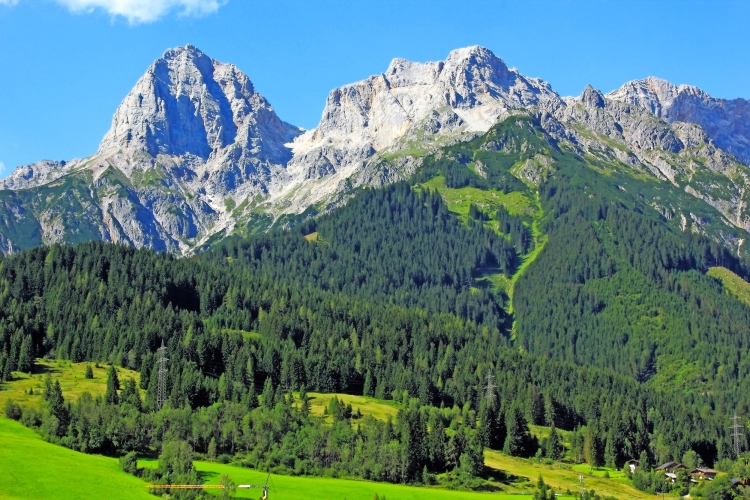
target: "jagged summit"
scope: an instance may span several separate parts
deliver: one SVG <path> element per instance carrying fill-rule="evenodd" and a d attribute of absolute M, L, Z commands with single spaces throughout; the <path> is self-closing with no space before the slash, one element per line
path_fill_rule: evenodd
<path fill-rule="evenodd" d="M 544 81 L 522 75 L 485 47 L 474 46 L 452 50 L 443 61 L 415 62 L 395 57 L 383 72 L 330 91 L 319 125 L 308 132 L 282 121 L 246 75 L 233 65 L 214 60 L 193 45 L 169 49 L 147 69 L 118 108 L 96 155 L 67 162 L 44 161 L 18 168 L 8 179 L 0 181 L 0 192 L 11 199 L 0 212 L 0 247 L 9 251 L 42 243 L 85 241 L 93 238 L 188 254 L 233 232 L 260 231 L 339 206 L 360 185 L 378 186 L 410 176 L 430 153 L 441 147 L 478 136 L 508 116 L 531 113 L 547 133 L 570 150 L 653 174 L 656 178 L 680 186 L 720 211 L 728 224 L 750 230 L 746 181 L 750 175 L 728 152 L 750 165 L 750 107 L 745 99 L 730 101 L 712 98 L 695 87 L 678 86 L 654 77 L 626 83 L 622 88 L 605 95 L 588 85 L 579 96 L 562 98 Z M 554 167 L 540 152 L 530 165 L 518 166 L 530 182 Z M 660 207 L 661 213 L 674 214 L 673 208 Z"/>
<path fill-rule="evenodd" d="M 644 79 L 627 82 L 620 88 L 605 95 L 610 99 L 642 107 L 670 123 L 679 122 L 693 122 L 704 128 L 719 147 L 736 156 L 745 164 L 750 164 L 750 101 L 741 98 L 729 100 L 712 97 L 697 87 L 686 85 L 677 86 L 665 80 L 653 76 Z"/>
<path fill-rule="evenodd" d="M 604 97 L 600 91 L 594 88 L 588 84 L 580 96 L 579 95 L 579 100 L 585 105 L 591 107 L 602 108 L 605 106 L 605 102 Z"/>
<path fill-rule="evenodd" d="M 355 147 L 375 151 L 388 147 L 415 127 L 440 135 L 462 129 L 479 132 L 488 130 L 508 109 L 526 106 L 560 104 L 561 100 L 548 84 L 536 79 L 530 79 L 507 67 L 505 63 L 487 48 L 474 46 L 451 51 L 445 61 L 421 63 L 395 58 L 384 73 L 335 89 L 329 94 L 320 124 L 313 130 L 298 139 L 295 145 L 295 152 L 306 152 L 319 147 Z"/>
<path fill-rule="evenodd" d="M 280 121 L 265 98 L 256 92 L 250 79 L 234 65 L 215 61 L 191 44 L 168 50 L 150 66 L 121 104 L 114 116 L 111 128 L 100 144 L 99 153 L 123 148 L 145 152 L 155 157 L 160 154 L 181 156 L 190 155 L 206 160 L 212 155 L 219 154 L 223 148 L 236 144 L 249 148 L 255 156 L 279 162 L 287 161 L 291 153 L 283 145 L 300 133 L 300 129 Z"/>

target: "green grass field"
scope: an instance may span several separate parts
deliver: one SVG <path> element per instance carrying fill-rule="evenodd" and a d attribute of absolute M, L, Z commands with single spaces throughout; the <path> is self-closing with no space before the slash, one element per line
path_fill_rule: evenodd
<path fill-rule="evenodd" d="M 88 392 L 93 396 L 99 394 L 103 395 L 106 390 L 106 382 L 108 365 L 100 364 L 99 369 L 92 364 L 94 379 L 86 379 L 84 375 L 87 363 L 74 363 L 67 361 L 44 361 L 37 358 L 32 375 L 13 371 L 14 381 L 0 384 L 0 408 L 4 408 L 5 403 L 8 399 L 12 399 L 21 406 L 38 406 L 41 402 L 45 378 L 47 373 L 51 373 L 52 381 L 59 379 L 64 398 L 71 401 L 77 400 L 83 392 Z M 127 378 L 134 378 L 138 384 L 140 377 L 138 372 L 118 367 L 118 377 L 121 383 Z M 33 389 L 34 395 L 28 395 L 29 389 Z M 141 391 L 141 395 L 145 395 L 145 391 Z"/>
<path fill-rule="evenodd" d="M 750 306 L 750 284 L 731 271 L 723 267 L 711 267 L 707 273 L 710 276 L 721 280 L 727 292 L 733 295 L 742 302 Z"/>
<path fill-rule="evenodd" d="M 0 470 L 10 471 L 5 481 L 0 481 L 0 498 L 156 498 L 147 494 L 145 483 L 120 471 L 116 459 L 79 453 L 45 442 L 34 432 L 13 421 L 0 418 Z M 490 481 L 499 491 L 489 493 L 458 492 L 441 489 L 412 487 L 363 481 L 327 478 L 272 476 L 273 489 L 271 498 L 371 499 L 375 493 L 390 499 L 492 499 L 529 498 L 540 472 L 547 483 L 563 492 L 567 489 L 576 490 L 580 473 L 585 476 L 587 489 L 594 489 L 600 493 L 624 499 L 637 499 L 649 497 L 634 489 L 621 474 L 610 470 L 610 478 L 603 478 L 604 468 L 589 474 L 587 466 L 573 466 L 562 464 L 547 465 L 527 460 L 509 457 L 489 449 L 485 454 L 485 465 L 502 473 L 494 476 L 508 477 L 501 482 Z M 0 404 L 11 397 L 22 405 L 39 405 L 45 373 L 50 371 L 54 379 L 59 379 L 66 398 L 75 399 L 85 391 L 95 394 L 103 394 L 106 384 L 106 367 L 94 368 L 95 379 L 84 379 L 85 363 L 53 362 L 38 362 L 34 375 L 15 373 L 16 380 L 2 385 L 0 392 Z M 195 462 L 206 484 L 217 483 L 220 475 L 226 473 L 237 483 L 259 483 L 265 478 L 264 473 L 234 466 L 203 462 Z M 396 402 L 343 394 L 334 395 L 362 413 L 383 420 L 396 416 L 400 405 Z M 334 394 L 309 393 L 312 413 L 321 416 Z M 532 425 L 531 432 L 539 438 L 547 437 L 550 428 Z M 258 498 L 259 491 L 250 492 L 245 490 L 236 493 L 237 498 Z M 138 374 L 120 368 L 120 379 Z M 155 460 L 143 460 L 142 465 L 155 467 Z M 115 494 L 107 493 L 108 484 L 117 490 Z M 569 433 L 561 431 L 563 437 L 567 442 Z M 34 395 L 27 395 L 30 387 L 34 389 Z"/>
<path fill-rule="evenodd" d="M 14 499 L 57 499 L 76 500 L 105 499 L 109 500 L 130 499 L 152 499 L 157 498 L 148 494 L 144 482 L 121 471 L 116 459 L 79 453 L 44 441 L 34 432 L 11 420 L 0 418 L 0 470 L 2 474 L 0 481 L 0 498 L 9 500 Z"/>
<path fill-rule="evenodd" d="M 271 499 L 276 500 L 294 499 L 321 500 L 371 500 L 376 492 L 381 498 L 384 494 L 388 500 L 429 500 L 434 499 L 479 500 L 483 499 L 502 500 L 527 500 L 532 497 L 525 495 L 517 495 L 452 491 L 433 488 L 424 488 L 356 480 L 271 475 L 269 483 Z M 261 484 L 265 482 L 267 474 L 259 471 L 228 465 L 204 462 L 194 462 L 196 469 L 200 472 L 205 484 L 218 484 L 220 475 L 227 474 L 235 484 Z M 238 498 L 260 498 L 260 489 L 237 491 L 234 496 Z M 156 467 L 158 463 L 154 460 L 140 460 L 139 467 Z M 218 496 L 218 490 L 207 490 Z"/>
<path fill-rule="evenodd" d="M 386 420 L 390 416 L 395 420 L 400 405 L 392 401 L 379 400 L 374 398 L 344 394 L 325 394 L 312 392 L 307 394 L 309 395 L 311 406 L 311 414 L 318 416 L 322 416 L 331 399 L 335 396 L 346 404 L 351 404 L 354 412 L 359 409 L 363 416 L 370 415 L 377 419 Z"/>
<path fill-rule="evenodd" d="M 628 481 L 621 472 L 610 471 L 610 479 L 604 478 L 605 468 L 598 468 L 590 474 L 588 465 L 571 466 L 566 464 L 556 463 L 549 465 L 526 459 L 511 457 L 492 450 L 485 450 L 485 465 L 494 469 L 500 470 L 522 479 L 527 477 L 528 481 L 513 481 L 509 484 L 516 487 L 506 491 L 511 492 L 529 492 L 534 489 L 536 481 L 540 474 L 546 483 L 563 492 L 569 489 L 574 492 L 580 490 L 579 476 L 583 474 L 585 489 L 594 490 L 599 494 L 615 497 L 622 500 L 635 499 L 649 499 L 653 496 L 636 490 Z"/>
<path fill-rule="evenodd" d="M 493 190 L 484 190 L 472 187 L 467 187 L 456 189 L 446 187 L 444 176 L 438 176 L 418 186 L 418 190 L 424 188 L 438 191 L 442 196 L 449 209 L 460 216 L 465 220 L 468 215 L 470 205 L 473 204 L 492 215 L 501 204 L 512 215 L 518 215 L 533 216 L 537 210 L 533 202 L 523 193 L 514 191 L 506 194 L 501 191 Z"/>

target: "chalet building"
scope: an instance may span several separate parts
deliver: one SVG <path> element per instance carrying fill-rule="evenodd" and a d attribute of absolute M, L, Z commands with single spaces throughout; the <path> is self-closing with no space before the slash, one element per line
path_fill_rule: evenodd
<path fill-rule="evenodd" d="M 695 468 L 691 473 L 692 478 L 696 480 L 713 480 L 718 473 L 718 472 L 712 469 L 704 468 Z"/>
<path fill-rule="evenodd" d="M 624 464 L 629 467 L 630 471 L 631 474 L 635 472 L 639 465 L 639 461 L 634 459 L 630 459 Z"/>
<path fill-rule="evenodd" d="M 688 468 L 684 465 L 676 462 L 667 462 L 655 468 L 655 472 L 656 471 L 667 473 L 674 473 L 678 470 Z"/>

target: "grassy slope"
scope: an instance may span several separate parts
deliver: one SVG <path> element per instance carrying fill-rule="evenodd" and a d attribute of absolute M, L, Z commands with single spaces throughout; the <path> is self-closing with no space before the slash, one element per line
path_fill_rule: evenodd
<path fill-rule="evenodd" d="M 276 500 L 304 498 L 308 500 L 371 500 L 376 492 L 381 498 L 384 494 L 389 500 L 429 500 L 434 499 L 479 500 L 484 498 L 502 500 L 516 499 L 520 500 L 532 498 L 528 496 L 451 491 L 432 488 L 423 488 L 365 481 L 327 478 L 300 477 L 272 475 L 269 482 L 270 497 Z M 228 465 L 204 462 L 195 462 L 196 469 L 200 472 L 205 484 L 218 484 L 219 476 L 226 473 L 235 484 L 261 484 L 265 482 L 267 474 L 259 471 Z M 237 490 L 235 498 L 259 498 L 261 489 Z M 139 467 L 156 467 L 156 460 L 140 460 Z M 208 490 L 217 495 L 220 491 Z"/>
<path fill-rule="evenodd" d="M 707 273 L 708 275 L 721 280 L 727 292 L 731 294 L 745 304 L 750 305 L 750 284 L 731 271 L 723 267 L 711 267 Z"/>
<path fill-rule="evenodd" d="M 111 500 L 126 499 L 154 499 L 147 492 L 144 482 L 121 471 L 116 459 L 93 455 L 87 455 L 45 442 L 37 434 L 18 423 L 4 418 L 0 418 L 0 468 L 3 477 L 0 483 L 0 498 L 7 499 L 107 499 Z"/>
<path fill-rule="evenodd" d="M 88 392 L 93 396 L 99 394 L 103 395 L 106 390 L 106 372 L 109 366 L 100 364 L 99 368 L 91 364 L 94 375 L 93 379 L 84 378 L 86 363 L 73 363 L 66 361 L 44 361 L 37 359 L 32 375 L 13 371 L 14 381 L 0 384 L 0 408 L 4 407 L 6 400 L 11 399 L 22 406 L 38 406 L 41 401 L 46 374 L 51 373 L 52 380 L 59 380 L 64 397 L 68 400 L 76 400 L 84 392 Z M 138 384 L 140 377 L 139 373 L 134 371 L 118 367 L 118 374 L 121 384 L 127 378 L 134 378 Z M 30 387 L 34 392 L 33 396 L 28 394 Z M 146 391 L 141 391 L 143 395 Z"/>
<path fill-rule="evenodd" d="M 397 404 L 392 401 L 379 400 L 374 398 L 344 394 L 323 394 L 314 392 L 309 394 L 311 406 L 311 414 L 318 416 L 322 416 L 331 399 L 335 396 L 346 404 L 351 404 L 354 411 L 360 410 L 363 416 L 370 415 L 377 419 L 386 420 L 390 416 L 395 420 L 400 405 Z"/>
<path fill-rule="evenodd" d="M 520 482 L 516 481 L 511 484 L 517 484 L 517 492 L 533 490 L 540 473 L 546 483 L 560 491 L 570 490 L 574 492 L 580 490 L 579 475 L 584 475 L 584 483 L 587 490 L 594 490 L 598 493 L 624 500 L 631 499 L 649 499 L 653 496 L 639 491 L 626 482 L 621 473 L 610 472 L 612 479 L 605 479 L 595 472 L 589 476 L 588 467 L 584 465 L 582 470 L 577 470 L 582 466 L 574 466 L 570 468 L 566 465 L 556 464 L 548 465 L 524 459 L 507 456 L 492 450 L 485 450 L 485 465 L 494 469 L 502 470 L 517 476 L 529 478 L 529 482 Z"/>
<path fill-rule="evenodd" d="M 495 483 L 504 493 L 467 493 L 428 488 L 420 488 L 363 481 L 323 478 L 274 476 L 274 498 L 299 498 L 300 492 L 305 492 L 305 498 L 325 498 L 370 499 L 376 492 L 389 498 L 405 499 L 458 498 L 525 498 L 516 494 L 532 492 L 540 471 L 548 483 L 563 491 L 571 487 L 579 475 L 571 469 L 563 469 L 505 456 L 497 452 L 488 450 L 484 461 L 489 467 L 500 470 L 511 476 L 511 482 Z M 119 485 L 118 481 L 131 482 L 121 487 L 117 486 L 120 496 L 102 495 L 91 490 L 92 486 L 81 489 L 83 498 L 140 498 L 143 483 L 120 472 L 115 459 L 81 454 L 43 441 L 32 431 L 14 422 L 2 419 L 0 423 L 0 469 L 14 471 L 31 470 L 32 464 L 52 478 L 78 477 L 73 473 L 76 469 L 86 471 L 95 483 Z M 94 368 L 95 377 L 92 381 L 83 377 L 85 363 L 72 364 L 67 362 L 39 362 L 35 377 L 17 373 L 18 379 L 4 385 L 0 393 L 0 404 L 10 397 L 23 404 L 39 404 L 40 396 L 26 394 L 30 386 L 40 393 L 44 371 L 51 370 L 54 378 L 60 378 L 66 397 L 73 399 L 85 391 L 95 394 L 104 392 L 106 381 L 106 370 Z M 11 480 L 0 484 L 0 498 L 79 498 L 70 493 L 65 478 L 59 492 L 52 487 L 54 479 L 37 488 L 38 475 L 11 475 Z M 261 472 L 226 465 L 198 462 L 197 467 L 208 484 L 217 483 L 219 474 L 228 473 L 236 483 L 261 482 L 264 476 Z M 381 419 L 396 415 L 399 405 L 395 402 L 342 394 L 335 395 L 363 413 Z M 632 487 L 621 483 L 613 475 L 613 479 L 592 478 L 587 487 L 620 498 L 646 498 L 632 493 Z M 334 394 L 310 393 L 313 413 L 320 416 Z M 533 426 L 532 433 L 540 438 L 549 435 L 549 428 Z M 238 498 L 257 498 L 248 492 L 240 492 Z M 138 375 L 128 370 L 122 370 L 121 377 Z M 39 492 L 32 496 L 23 494 L 28 488 Z M 155 466 L 154 461 L 142 461 L 146 465 Z M 568 433 L 561 431 L 566 440 Z M 39 462 L 37 455 L 45 458 Z"/>

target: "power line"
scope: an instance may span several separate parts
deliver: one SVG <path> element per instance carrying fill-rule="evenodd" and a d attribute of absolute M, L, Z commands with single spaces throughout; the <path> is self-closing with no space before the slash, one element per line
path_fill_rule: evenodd
<path fill-rule="evenodd" d="M 494 391 L 497 387 L 494 383 L 494 377 L 489 370 L 488 375 L 484 378 L 488 381 L 484 388 L 486 392 L 485 397 L 487 401 L 492 401 L 495 397 L 495 391 Z"/>
<path fill-rule="evenodd" d="M 734 450 L 738 457 L 739 457 L 742 452 L 742 443 L 741 438 L 744 438 L 744 429 L 742 425 L 737 422 L 739 418 L 735 413 L 732 419 L 734 424 L 730 427 L 733 431 L 732 435 L 734 444 Z M 741 435 L 740 433 L 741 429 L 743 431 Z"/>
<path fill-rule="evenodd" d="M 158 350 L 159 354 L 159 358 L 157 362 L 158 369 L 157 372 L 157 397 L 156 406 L 157 410 L 160 410 L 166 400 L 167 394 L 167 379 L 166 379 L 168 371 L 166 365 L 169 360 L 165 355 L 166 349 L 163 339 L 161 346 Z"/>

